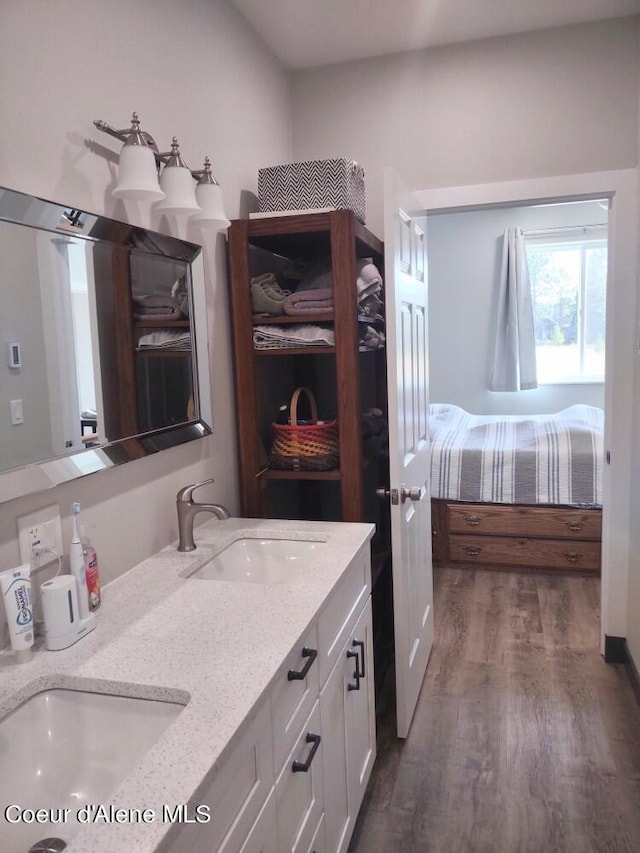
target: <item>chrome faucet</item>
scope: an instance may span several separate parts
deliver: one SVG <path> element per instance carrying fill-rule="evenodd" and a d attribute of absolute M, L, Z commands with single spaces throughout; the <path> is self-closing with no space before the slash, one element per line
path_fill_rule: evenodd
<path fill-rule="evenodd" d="M 200 512 L 210 512 L 221 520 L 230 518 L 230 513 L 223 505 L 194 502 L 192 495 L 195 489 L 215 481 L 211 478 L 203 482 L 186 486 L 178 492 L 176 498 L 179 538 L 178 551 L 184 552 L 193 551 L 196 547 L 194 540 L 194 517 Z"/>

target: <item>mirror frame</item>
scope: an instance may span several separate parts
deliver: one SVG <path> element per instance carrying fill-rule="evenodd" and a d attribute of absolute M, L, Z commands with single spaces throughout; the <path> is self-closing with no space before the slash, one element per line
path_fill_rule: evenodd
<path fill-rule="evenodd" d="M 212 434 L 212 415 L 204 267 L 201 246 L 158 232 L 25 194 L 8 188 L 0 187 L 0 221 L 79 238 L 95 242 L 105 242 L 157 256 L 163 256 L 189 263 L 191 275 L 192 357 L 197 419 L 106 443 L 97 447 L 74 451 L 0 472 L 0 503 L 52 488 L 63 483 L 140 458 Z"/>

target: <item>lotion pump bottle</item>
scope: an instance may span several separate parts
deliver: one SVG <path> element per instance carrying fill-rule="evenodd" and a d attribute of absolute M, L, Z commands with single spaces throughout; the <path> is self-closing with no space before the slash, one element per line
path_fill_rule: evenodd
<path fill-rule="evenodd" d="M 77 584 L 78 606 L 79 619 L 83 619 L 89 615 L 89 604 L 86 578 L 84 548 L 80 537 L 79 524 L 80 503 L 74 502 L 71 507 L 73 519 L 73 534 L 70 546 L 70 568 L 71 574 L 75 577 Z"/>

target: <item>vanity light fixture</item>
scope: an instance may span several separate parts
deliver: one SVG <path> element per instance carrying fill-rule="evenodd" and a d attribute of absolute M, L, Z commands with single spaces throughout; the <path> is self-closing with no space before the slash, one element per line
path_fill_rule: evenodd
<path fill-rule="evenodd" d="M 132 116 L 131 128 L 118 131 L 99 120 L 94 122 L 96 127 L 125 142 L 120 152 L 118 185 L 113 191 L 113 195 L 126 200 L 145 201 L 156 201 L 163 198 L 165 194 L 158 184 L 156 156 L 158 150 L 155 142 L 151 136 L 141 131 L 138 114 L 134 112 Z"/>
<path fill-rule="evenodd" d="M 162 170 L 160 177 L 160 186 L 166 197 L 157 205 L 156 210 L 169 214 L 179 215 L 184 213 L 192 214 L 200 210 L 196 199 L 195 190 L 191 173 L 180 154 L 177 138 L 173 136 L 172 145 L 168 160 Z"/>
<path fill-rule="evenodd" d="M 102 120 L 93 121 L 96 128 L 124 142 L 120 155 L 120 167 L 118 184 L 113 192 L 115 197 L 135 201 L 160 201 L 156 209 L 165 214 L 186 215 L 193 217 L 194 224 L 204 228 L 226 229 L 230 223 L 225 214 L 221 188 L 212 173 L 209 158 L 205 158 L 204 169 L 195 171 L 189 170 L 180 153 L 177 139 L 173 136 L 171 152 L 160 153 L 153 137 L 145 131 L 140 130 L 139 114 L 133 112 L 131 129 L 117 130 Z M 199 182 L 194 188 L 193 179 Z M 159 168 L 164 167 L 159 177 Z"/>
<path fill-rule="evenodd" d="M 200 227 L 214 226 L 219 230 L 229 227 L 230 223 L 225 214 L 221 187 L 212 172 L 208 155 L 204 161 L 204 169 L 199 173 L 199 178 L 195 193 L 198 205 L 202 209 L 192 219 L 193 223 Z"/>

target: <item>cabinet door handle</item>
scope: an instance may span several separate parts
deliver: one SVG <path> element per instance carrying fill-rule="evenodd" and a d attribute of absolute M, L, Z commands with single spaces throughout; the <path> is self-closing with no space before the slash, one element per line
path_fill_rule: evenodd
<path fill-rule="evenodd" d="M 480 554 L 481 550 L 480 546 L 468 546 L 466 545 L 461 548 L 465 554 L 472 556 L 476 556 Z"/>
<path fill-rule="evenodd" d="M 302 648 L 302 658 L 308 658 L 302 670 L 298 671 L 290 669 L 288 672 L 287 677 L 289 681 L 298 680 L 304 680 L 306 677 L 313 663 L 317 656 L 317 650 L 305 647 Z"/>
<path fill-rule="evenodd" d="M 564 555 L 569 562 L 576 562 L 581 559 L 583 555 L 574 551 L 569 552 L 565 552 Z"/>
<path fill-rule="evenodd" d="M 364 641 L 359 641 L 355 639 L 352 642 L 352 646 L 358 648 L 359 652 L 361 653 L 361 657 L 359 657 L 360 671 L 360 678 L 366 678 L 365 667 L 365 646 Z"/>
<path fill-rule="evenodd" d="M 291 769 L 293 773 L 302 772 L 308 772 L 321 741 L 321 736 L 308 732 L 304 741 L 307 743 L 313 744 L 305 762 L 293 761 Z"/>
<path fill-rule="evenodd" d="M 583 522 L 581 521 L 570 521 L 566 523 L 566 525 L 570 530 L 575 531 L 580 531 L 583 527 Z"/>
<path fill-rule="evenodd" d="M 463 519 L 468 525 L 473 526 L 479 526 L 481 521 L 480 516 L 473 514 L 463 514 Z"/>
<path fill-rule="evenodd" d="M 356 658 L 356 668 L 352 676 L 355 678 L 355 683 L 348 683 L 347 687 L 349 691 L 360 690 L 360 680 L 361 676 L 360 672 L 359 663 L 360 656 L 358 651 L 354 651 L 350 649 L 346 652 L 347 658 Z"/>

